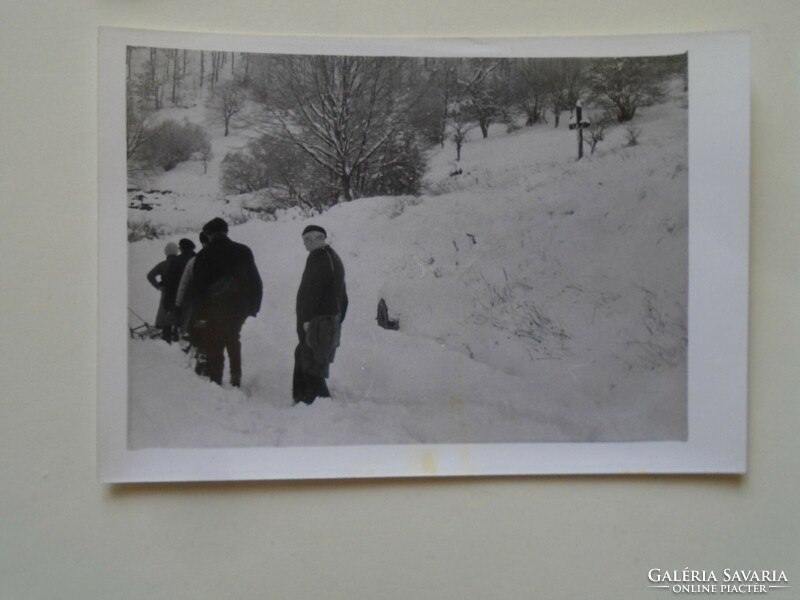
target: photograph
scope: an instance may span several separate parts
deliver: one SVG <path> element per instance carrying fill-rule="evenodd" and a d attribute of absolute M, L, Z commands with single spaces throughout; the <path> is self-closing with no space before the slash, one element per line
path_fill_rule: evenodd
<path fill-rule="evenodd" d="M 3 479 L 0 599 L 153 600 L 489 600 L 538 599 L 667 600 L 673 596 L 769 594 L 789 600 L 800 566 L 800 455 L 797 451 L 800 330 L 798 123 L 792 107 L 800 100 L 800 2 L 621 2 L 266 1 L 68 2 L 10 2 L 5 15 L 0 173 L 6 265 L 3 304 L 5 430 L 0 434 Z"/>
<path fill-rule="evenodd" d="M 124 116 L 125 136 L 114 136 L 109 151 L 126 156 L 114 179 L 114 194 L 100 203 L 124 202 L 126 317 L 124 443 L 126 452 L 157 449 L 383 447 L 687 442 L 689 437 L 689 176 L 690 52 L 581 54 L 422 52 L 431 46 L 408 44 L 406 52 L 378 43 L 360 52 L 297 42 L 263 50 L 175 37 L 162 40 L 124 40 L 124 63 L 115 61 L 116 117 Z"/>

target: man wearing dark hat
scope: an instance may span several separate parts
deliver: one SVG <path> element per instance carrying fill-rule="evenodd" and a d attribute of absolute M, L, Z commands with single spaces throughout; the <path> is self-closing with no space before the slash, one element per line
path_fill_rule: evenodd
<path fill-rule="evenodd" d="M 197 254 L 193 269 L 193 283 L 197 305 L 197 318 L 205 321 L 203 343 L 207 358 L 206 373 L 213 382 L 221 385 L 224 371 L 224 353 L 228 352 L 231 386 L 240 387 L 242 372 L 240 333 L 247 316 L 255 317 L 260 309 L 263 290 L 262 281 L 255 263 L 252 251 L 246 246 L 228 239 L 228 224 L 222 218 L 214 218 L 203 226 L 203 233 L 208 237 L 208 245 Z"/>
<path fill-rule="evenodd" d="M 299 344 L 295 351 L 295 362 L 293 378 L 293 396 L 295 403 L 311 404 L 317 397 L 331 397 L 325 380 L 329 374 L 329 365 L 333 360 L 336 348 L 339 344 L 340 328 L 347 312 L 348 302 L 345 281 L 345 270 L 339 255 L 328 245 L 326 230 L 318 225 L 309 225 L 304 230 L 302 236 L 305 247 L 309 252 L 296 299 L 296 322 Z"/>

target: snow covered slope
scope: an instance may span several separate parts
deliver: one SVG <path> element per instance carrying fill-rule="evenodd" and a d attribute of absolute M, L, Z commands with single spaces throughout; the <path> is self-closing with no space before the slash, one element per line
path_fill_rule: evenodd
<path fill-rule="evenodd" d="M 638 113 L 639 145 L 627 147 L 625 126 L 611 128 L 595 153 L 577 162 L 575 132 L 543 126 L 506 133 L 505 126 L 495 126 L 486 140 L 475 138 L 464 146 L 458 174 L 453 177 L 455 150 L 449 146 L 431 154 L 426 193 L 418 198 L 361 198 L 310 219 L 297 210 L 279 213 L 277 221 L 253 220 L 231 228 L 230 237 L 251 246 L 266 287 L 262 312 L 243 326 L 243 389 L 221 388 L 196 377 L 180 350 L 158 341 L 131 340 L 129 350 L 131 448 L 511 442 L 676 440 L 686 438 L 687 122 L 685 98 L 677 97 Z M 334 398 L 299 407 L 291 407 L 292 354 L 295 345 L 294 298 L 306 257 L 299 233 L 311 221 L 324 225 L 345 264 L 351 305 L 330 382 Z M 218 197 L 215 163 L 205 175 L 199 165 L 185 162 L 153 187 L 172 190 L 171 199 L 145 216 L 171 235 L 129 244 L 129 300 L 132 310 L 152 321 L 159 299 L 144 275 L 162 256 L 163 244 L 187 235 L 213 216 L 242 212 L 234 200 L 225 205 Z M 376 308 L 384 297 L 400 331 L 386 331 L 376 325 Z M 232 146 L 245 140 L 234 136 L 214 143 Z M 142 211 L 131 210 L 131 219 L 142 218 Z M 216 162 L 225 155 L 215 147 Z"/>

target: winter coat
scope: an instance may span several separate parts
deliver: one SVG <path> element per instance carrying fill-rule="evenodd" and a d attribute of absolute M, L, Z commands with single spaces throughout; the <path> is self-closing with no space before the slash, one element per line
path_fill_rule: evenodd
<path fill-rule="evenodd" d="M 249 316 L 256 316 L 261 306 L 263 291 L 263 284 L 254 260 L 253 253 L 247 246 L 233 241 L 225 236 L 211 242 L 197 254 L 194 262 L 192 279 L 193 287 L 196 293 L 197 310 L 217 318 L 243 321 Z"/>
<path fill-rule="evenodd" d="M 343 322 L 347 313 L 348 301 L 345 280 L 345 271 L 344 266 L 338 254 L 329 245 L 310 251 L 297 294 L 296 303 L 297 331 L 300 341 L 304 340 L 303 323 L 310 322 L 314 316 L 329 315 L 339 315 L 339 323 Z"/>
<path fill-rule="evenodd" d="M 175 325 L 175 318 L 171 308 L 167 305 L 166 290 L 166 282 L 171 264 L 177 257 L 173 256 L 168 256 L 166 260 L 160 262 L 147 274 L 147 278 L 151 285 L 161 292 L 157 314 L 154 326 L 160 328 L 169 327 Z"/>
<path fill-rule="evenodd" d="M 180 281 L 178 287 L 175 300 L 176 308 L 179 309 L 180 317 L 179 327 L 185 332 L 189 332 L 193 319 L 195 292 L 192 284 L 193 280 L 193 269 L 196 255 L 190 258 L 185 267 Z"/>
<path fill-rule="evenodd" d="M 177 291 L 184 271 L 187 264 L 196 254 L 193 250 L 188 252 L 183 252 L 169 262 L 165 279 L 164 280 L 164 301 L 167 308 L 174 311 L 176 304 Z"/>
<path fill-rule="evenodd" d="M 193 282 L 193 267 L 196 256 L 193 256 L 187 263 L 178 286 L 178 289 L 176 295 L 176 307 L 183 308 L 191 304 L 194 293 L 192 284 Z"/>
<path fill-rule="evenodd" d="M 303 371 L 316 377 L 325 378 L 329 377 L 329 366 L 334 360 L 336 350 L 340 344 L 341 326 L 338 315 L 319 315 L 312 318 L 309 323 L 309 327 L 305 337 L 306 342 L 301 354 Z"/>

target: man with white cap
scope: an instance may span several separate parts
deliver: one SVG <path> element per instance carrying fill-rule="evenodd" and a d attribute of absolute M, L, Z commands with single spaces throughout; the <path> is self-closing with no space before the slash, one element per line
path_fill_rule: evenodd
<path fill-rule="evenodd" d="M 302 236 L 305 247 L 309 252 L 296 299 L 296 324 L 299 343 L 295 351 L 295 363 L 293 377 L 293 396 L 295 404 L 301 403 L 310 404 L 318 397 L 331 397 L 325 380 L 329 375 L 329 367 L 339 343 L 340 329 L 348 308 L 348 300 L 345 282 L 345 269 L 340 257 L 328 244 L 326 230 L 319 225 L 309 225 L 304 230 Z"/>

